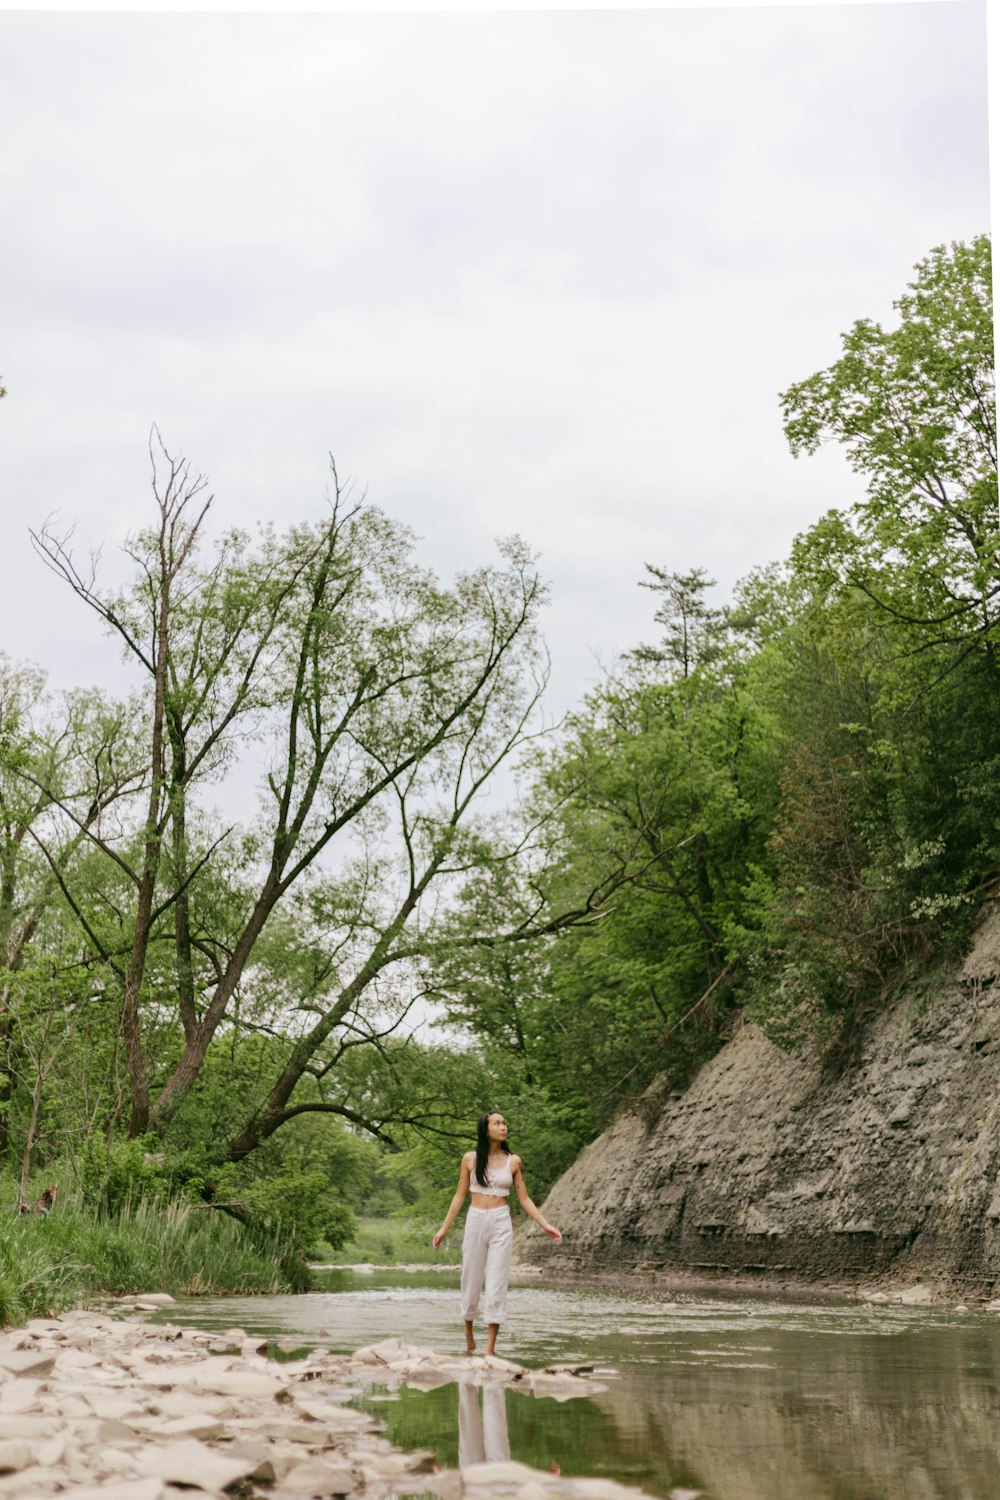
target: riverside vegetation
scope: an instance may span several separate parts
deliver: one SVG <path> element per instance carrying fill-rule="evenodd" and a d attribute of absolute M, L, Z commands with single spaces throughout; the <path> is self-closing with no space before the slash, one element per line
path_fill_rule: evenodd
<path fill-rule="evenodd" d="M 553 735 L 539 732 L 546 659 L 538 625 L 546 592 L 529 549 L 516 539 L 447 589 L 417 564 L 412 534 L 333 479 L 324 517 L 276 532 L 208 534 L 205 482 L 154 439 L 151 526 L 128 539 L 121 576 L 109 581 L 49 525 L 32 534 L 37 553 L 123 653 L 131 681 L 124 694 L 48 691 L 39 668 L 5 659 L 0 670 L 0 1154 L 6 1186 L 0 1265 L 0 1315 L 14 1318 L 105 1289 L 302 1285 L 305 1252 L 350 1254 L 359 1219 L 414 1236 L 452 1182 L 454 1156 L 483 1107 L 501 1100 L 538 1199 L 586 1143 L 645 1092 L 680 1088 L 747 1015 L 785 1048 L 819 1039 L 832 1059 L 914 965 L 963 944 L 979 906 L 1000 881 L 1000 565 L 989 240 L 936 248 L 917 267 L 890 329 L 863 318 L 843 337 L 840 357 L 781 396 L 786 435 L 796 455 L 839 441 L 859 478 L 856 502 L 805 529 L 784 561 L 754 571 L 721 603 L 703 567 L 647 565 L 660 639 L 631 651 Z M 492 812 L 482 795 L 504 767 L 518 769 L 519 797 Z M 428 1013 L 446 1027 L 409 1032 Z"/>

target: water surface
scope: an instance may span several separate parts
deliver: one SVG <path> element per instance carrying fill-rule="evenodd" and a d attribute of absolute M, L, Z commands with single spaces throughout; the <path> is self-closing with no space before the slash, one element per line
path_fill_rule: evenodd
<path fill-rule="evenodd" d="M 666 1496 L 675 1487 L 701 1490 L 707 1500 L 993 1500 L 1000 1495 L 1000 1324 L 995 1315 L 893 1307 L 789 1305 L 763 1299 L 627 1292 L 543 1284 L 512 1285 L 498 1352 L 536 1368 L 558 1360 L 614 1369 L 604 1393 L 561 1403 L 517 1390 L 461 1392 L 454 1384 L 429 1392 L 368 1389 L 358 1400 L 386 1423 L 386 1436 L 403 1447 L 433 1447 L 444 1465 L 458 1462 L 460 1437 L 466 1457 L 494 1457 L 505 1442 L 513 1458 L 544 1468 L 557 1462 L 565 1474 L 607 1475 Z M 169 1309 L 168 1320 L 217 1330 L 237 1326 L 256 1334 L 344 1352 L 391 1335 L 452 1352 L 464 1345 L 457 1309 L 457 1273 L 342 1272 L 326 1273 L 323 1291 L 297 1296 L 189 1300 Z"/>

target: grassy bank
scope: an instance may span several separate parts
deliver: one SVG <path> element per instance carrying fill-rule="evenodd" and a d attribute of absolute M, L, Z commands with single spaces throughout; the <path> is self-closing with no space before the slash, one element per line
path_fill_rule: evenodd
<path fill-rule="evenodd" d="M 300 1290 L 309 1283 L 306 1267 L 277 1243 L 266 1243 L 223 1214 L 188 1204 L 156 1205 L 141 1201 L 109 1219 L 73 1203 L 56 1206 L 49 1215 L 20 1217 L 7 1210 L 0 1226 L 0 1325 L 80 1304 L 98 1295 L 122 1295 L 145 1291 L 165 1291 L 177 1295 L 259 1293 Z"/>
<path fill-rule="evenodd" d="M 438 1253 L 433 1250 L 431 1239 L 440 1221 L 431 1222 L 386 1216 L 374 1218 L 359 1218 L 356 1233 L 350 1242 L 341 1249 L 330 1254 L 330 1259 L 342 1264 L 365 1263 L 388 1266 L 393 1264 L 432 1261 Z M 449 1239 L 455 1240 L 454 1230 Z"/>

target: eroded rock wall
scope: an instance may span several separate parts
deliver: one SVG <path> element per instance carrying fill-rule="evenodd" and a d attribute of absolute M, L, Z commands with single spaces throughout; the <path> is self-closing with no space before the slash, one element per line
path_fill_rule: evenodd
<path fill-rule="evenodd" d="M 869 1025 L 852 1061 L 835 1069 L 818 1058 L 783 1053 L 752 1026 L 745 1027 L 697 1076 L 689 1088 L 652 1113 L 643 1103 L 592 1144 L 554 1186 L 544 1206 L 545 1215 L 564 1230 L 563 1246 L 532 1240 L 521 1252 L 525 1262 L 585 1270 L 647 1268 L 784 1281 L 860 1283 L 896 1278 L 921 1279 L 987 1296 L 1000 1280 L 1000 904 L 984 915 L 965 963 L 928 977 Z"/>

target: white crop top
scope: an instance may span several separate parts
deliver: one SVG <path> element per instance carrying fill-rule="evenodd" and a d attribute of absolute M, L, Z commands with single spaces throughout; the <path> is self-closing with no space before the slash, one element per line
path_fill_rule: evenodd
<path fill-rule="evenodd" d="M 475 1174 L 475 1167 L 471 1176 L 471 1191 L 489 1196 L 504 1197 L 509 1195 L 513 1182 L 513 1175 L 509 1163 L 506 1157 L 502 1165 L 488 1168 L 489 1184 L 484 1186 L 480 1184 Z"/>

